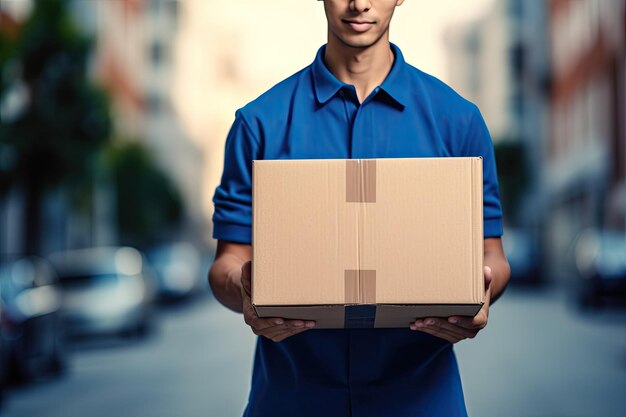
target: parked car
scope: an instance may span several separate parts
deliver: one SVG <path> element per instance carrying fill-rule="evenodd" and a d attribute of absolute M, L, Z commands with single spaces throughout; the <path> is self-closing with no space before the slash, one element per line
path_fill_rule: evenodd
<path fill-rule="evenodd" d="M 194 294 L 199 291 L 206 280 L 206 271 L 201 271 L 201 260 L 199 252 L 194 246 L 187 242 L 176 242 L 161 245 L 147 251 L 147 256 L 154 271 L 156 280 L 156 288 L 157 296 L 163 300 L 179 300 Z"/>
<path fill-rule="evenodd" d="M 592 306 L 601 306 L 607 304 L 618 304 L 626 307 L 626 233 L 617 231 L 610 231 L 590 229 L 585 231 L 576 239 L 575 248 L 575 258 L 576 268 L 582 280 L 582 300 L 584 304 Z"/>
<path fill-rule="evenodd" d="M 28 257 L 2 263 L 0 270 L 0 298 L 2 307 L 0 333 L 3 362 L 1 366 L 5 380 L 9 384 L 29 382 L 45 375 L 58 374 L 64 371 L 66 364 L 65 332 L 62 317 L 62 300 L 63 294 L 56 275 L 50 264 L 42 258 Z"/>
<path fill-rule="evenodd" d="M 69 251 L 53 254 L 49 258 L 59 274 L 60 282 L 65 292 L 65 313 L 67 330 L 71 336 L 110 335 L 115 334 L 125 336 L 143 336 L 149 332 L 153 319 L 154 279 L 143 255 L 136 249 L 129 247 L 101 247 Z"/>
<path fill-rule="evenodd" d="M 502 238 L 504 251 L 511 269 L 511 283 L 536 284 L 542 282 L 542 264 L 541 253 L 538 239 L 534 239 L 531 233 L 522 229 L 506 228 Z"/>

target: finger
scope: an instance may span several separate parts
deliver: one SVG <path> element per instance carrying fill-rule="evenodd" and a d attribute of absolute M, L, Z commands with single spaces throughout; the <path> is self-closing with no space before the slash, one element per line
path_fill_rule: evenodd
<path fill-rule="evenodd" d="M 248 296 L 251 296 L 251 261 L 247 261 L 242 265 L 242 269 L 241 280 L 242 286 L 245 292 Z"/>
<path fill-rule="evenodd" d="M 462 339 L 473 339 L 478 333 L 481 329 L 467 329 L 463 327 L 449 323 L 445 319 L 433 326 L 428 327 L 438 327 L 441 329 L 447 330 L 451 333 L 458 335 Z"/>
<path fill-rule="evenodd" d="M 261 330 L 261 329 L 275 325 L 283 325 L 285 321 L 284 319 L 275 317 L 273 318 L 260 318 L 256 312 L 252 304 L 249 296 L 244 293 L 243 296 L 243 311 L 244 319 L 245 323 L 257 330 Z"/>
<path fill-rule="evenodd" d="M 266 331 L 263 331 L 260 335 L 268 338 L 275 342 L 281 341 L 289 337 L 312 329 L 311 328 L 303 327 L 301 328 L 290 328 L 274 329 L 270 329 Z"/>
<path fill-rule="evenodd" d="M 431 335 L 445 340 L 451 343 L 455 343 L 463 339 L 463 338 L 458 337 L 458 335 L 453 334 L 444 329 L 438 328 L 417 328 L 417 331 L 423 332 Z"/>
<path fill-rule="evenodd" d="M 262 319 L 257 317 L 253 317 L 253 318 L 245 322 L 252 328 L 255 334 L 259 334 L 261 332 L 275 327 L 278 328 L 285 328 L 284 323 L 280 323 L 272 319 Z"/>
<path fill-rule="evenodd" d="M 244 320 L 246 324 L 251 325 L 254 320 L 259 319 L 259 318 L 251 303 L 250 297 L 245 294 L 243 296 L 243 310 Z"/>
<path fill-rule="evenodd" d="M 485 288 L 488 288 L 492 280 L 492 271 L 491 267 L 487 266 L 484 267 L 484 272 Z"/>
<path fill-rule="evenodd" d="M 286 328 L 303 328 L 301 327 L 311 328 L 315 326 L 315 321 L 306 320 L 274 318 L 270 320 L 272 320 L 277 324 L 283 325 Z"/>
<path fill-rule="evenodd" d="M 261 330 L 273 328 L 291 328 L 287 324 L 284 319 L 278 318 L 257 318 L 254 323 L 254 327 L 258 330 Z"/>
<path fill-rule="evenodd" d="M 311 320 L 285 320 L 285 325 L 288 327 L 300 328 L 304 327 L 307 328 L 311 328 L 315 327 L 316 322 Z"/>
<path fill-rule="evenodd" d="M 485 309 L 486 308 L 488 312 L 488 310 L 490 306 L 492 292 L 492 288 L 490 284 L 489 285 L 485 291 L 483 303 L 483 307 L 481 308 Z"/>
<path fill-rule="evenodd" d="M 430 329 L 441 329 L 445 330 L 450 333 L 456 335 L 459 339 L 472 338 L 476 336 L 478 330 L 473 329 L 469 329 L 456 325 L 449 323 L 446 319 L 440 318 L 428 318 L 420 322 L 416 322 L 414 328 L 421 329 L 420 327 Z"/>
<path fill-rule="evenodd" d="M 468 338 L 474 335 L 466 335 L 459 332 L 449 330 L 445 328 L 433 326 L 426 326 L 421 328 L 417 328 L 418 331 L 422 331 L 426 333 L 431 334 L 438 337 L 443 338 L 451 342 L 451 343 L 455 343 L 461 340 Z"/>
<path fill-rule="evenodd" d="M 305 328 L 304 324 L 295 325 L 291 323 L 284 322 L 280 323 L 273 321 L 268 322 L 263 319 L 259 319 L 254 321 L 251 325 L 255 334 L 262 335 L 269 331 L 287 331 L 293 329 Z"/>
<path fill-rule="evenodd" d="M 446 319 L 435 319 L 434 323 L 426 326 L 429 328 L 437 328 L 444 329 L 452 333 L 457 335 L 461 338 L 473 338 L 477 333 L 479 329 L 475 329 L 473 328 L 469 329 L 464 327 L 449 323 Z"/>
<path fill-rule="evenodd" d="M 305 327 L 295 328 L 290 328 L 282 326 L 275 326 L 277 327 L 265 329 L 260 332 L 259 331 L 259 335 L 267 337 L 272 339 L 283 338 L 289 335 L 297 333 L 303 331 L 310 329 Z"/>
<path fill-rule="evenodd" d="M 314 321 L 292 320 L 285 320 L 284 324 L 270 328 L 266 329 L 269 332 L 276 332 L 280 331 L 293 332 L 298 332 L 301 330 L 306 330 L 314 328 L 316 323 Z M 264 336 L 266 331 L 263 329 Z"/>
<path fill-rule="evenodd" d="M 284 325 L 284 319 L 280 318 L 260 318 L 257 314 L 252 305 L 248 297 L 244 297 L 243 310 L 243 314 L 245 323 L 251 327 L 255 333 L 266 328 L 275 326 L 280 325 Z"/>
<path fill-rule="evenodd" d="M 479 330 L 487 326 L 488 320 L 488 305 L 484 305 L 478 313 L 474 317 L 468 316 L 452 316 L 448 318 L 448 322 L 454 325 L 460 326 L 469 329 L 477 329 Z"/>
<path fill-rule="evenodd" d="M 249 320 L 245 322 L 251 326 L 254 333 L 260 335 L 264 332 L 270 330 L 280 330 L 299 329 L 301 328 L 308 329 L 315 327 L 315 321 L 293 320 L 286 320 L 282 318 L 260 318 L 253 312 Z"/>

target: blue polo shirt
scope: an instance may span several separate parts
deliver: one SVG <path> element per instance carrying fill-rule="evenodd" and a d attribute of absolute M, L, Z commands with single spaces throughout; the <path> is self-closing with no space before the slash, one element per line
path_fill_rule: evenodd
<path fill-rule="evenodd" d="M 354 86 L 339 81 L 327 68 L 324 62 L 325 45 L 321 47 L 313 63 L 280 83 L 238 111 L 226 143 L 223 177 L 212 198 L 215 206 L 213 235 L 215 239 L 251 244 L 252 159 L 309 159 L 482 156 L 484 172 L 484 237 L 496 237 L 502 235 L 502 219 L 493 147 L 488 130 L 478 109 L 439 80 L 407 64 L 397 46 L 391 44 L 396 59 L 387 78 L 360 104 Z M 443 339 L 406 329 L 346 329 L 334 330 L 312 329 L 277 343 L 263 337 L 258 337 L 250 395 L 244 416 L 301 417 L 429 416 L 438 417 L 467 416 L 458 368 L 451 344 Z"/>

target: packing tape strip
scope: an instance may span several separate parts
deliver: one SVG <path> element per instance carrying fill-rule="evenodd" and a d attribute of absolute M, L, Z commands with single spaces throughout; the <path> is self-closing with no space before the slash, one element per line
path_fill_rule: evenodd
<path fill-rule="evenodd" d="M 376 304 L 376 270 L 344 270 L 345 284 L 345 304 Z"/>
<path fill-rule="evenodd" d="M 375 323 L 376 313 L 376 270 L 345 270 L 345 297 L 344 318 L 344 328 L 373 328 Z"/>
<path fill-rule="evenodd" d="M 345 301 L 344 328 L 374 328 L 376 313 L 376 270 L 345 270 Z M 370 159 L 352 159 L 346 161 L 346 202 L 367 203 L 376 203 L 376 160 Z"/>
<path fill-rule="evenodd" d="M 366 304 L 364 305 L 346 305 L 344 308 L 344 328 L 375 328 L 376 309 L 378 307 L 374 304 Z"/>
<path fill-rule="evenodd" d="M 346 202 L 355 202 L 376 203 L 376 160 L 372 159 L 351 159 L 346 161 Z"/>

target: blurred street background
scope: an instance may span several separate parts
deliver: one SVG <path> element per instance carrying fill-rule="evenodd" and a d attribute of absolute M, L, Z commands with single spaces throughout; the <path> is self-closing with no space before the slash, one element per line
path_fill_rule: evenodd
<path fill-rule="evenodd" d="M 312 0 L 0 0 L 0 416 L 240 416 L 248 393 L 255 338 L 239 318 L 212 298 L 205 278 L 216 248 L 211 236 L 212 197 L 221 175 L 225 137 L 238 109 L 281 80 L 310 63 L 327 36 L 322 4 Z M 553 417 L 626 416 L 626 0 L 439 0 L 435 2 L 406 1 L 396 12 L 390 35 L 410 63 L 439 78 L 479 106 L 493 136 L 505 216 L 504 245 L 513 273 L 509 289 L 491 310 L 489 327 L 474 340 L 456 345 L 470 416 Z"/>

